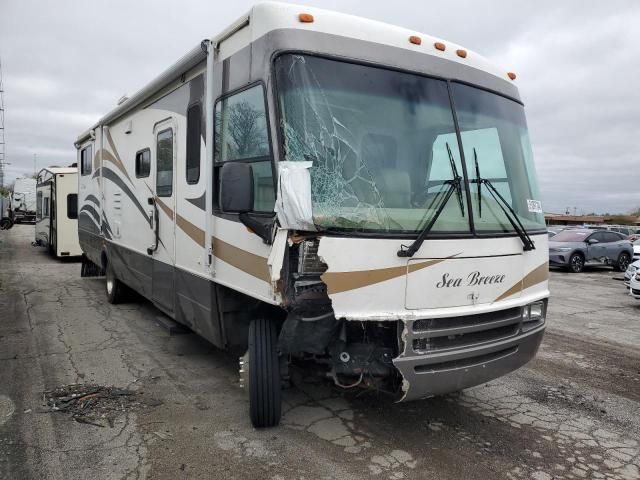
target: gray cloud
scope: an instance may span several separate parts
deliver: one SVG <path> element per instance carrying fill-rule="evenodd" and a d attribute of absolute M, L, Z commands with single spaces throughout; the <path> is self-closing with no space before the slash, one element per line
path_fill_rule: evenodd
<path fill-rule="evenodd" d="M 393 23 L 459 43 L 518 73 L 517 80 L 526 108 L 545 210 L 562 212 L 565 207 L 577 207 L 579 211 L 627 211 L 640 205 L 635 172 L 638 157 L 634 142 L 640 123 L 640 94 L 635 84 L 640 76 L 640 64 L 635 46 L 640 44 L 640 3 L 620 0 L 597 2 L 543 0 L 536 2 L 452 0 L 445 2 L 419 2 L 404 0 L 391 2 L 319 0 L 308 3 Z M 4 0 L 0 1 L 0 56 L 3 62 L 6 97 L 8 179 L 33 171 L 33 154 L 37 152 L 39 166 L 75 162 L 74 138 L 102 115 L 113 108 L 120 95 L 134 92 L 202 39 L 215 34 L 246 11 L 254 1 L 239 1 L 226 3 L 198 1 L 175 3 L 159 1 L 136 1 L 114 0 L 107 2 Z"/>

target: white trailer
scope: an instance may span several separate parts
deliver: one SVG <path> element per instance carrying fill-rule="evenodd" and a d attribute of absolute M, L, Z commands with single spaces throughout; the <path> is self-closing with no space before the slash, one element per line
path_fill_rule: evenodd
<path fill-rule="evenodd" d="M 12 192 L 10 196 L 10 211 L 9 216 L 13 223 L 20 223 L 25 222 L 30 223 L 35 222 L 36 212 L 36 180 L 32 178 L 20 178 L 15 180 Z"/>
<path fill-rule="evenodd" d="M 82 255 L 78 235 L 78 176 L 76 167 L 49 167 L 41 170 L 37 176 L 36 195 L 36 206 L 35 243 L 48 248 L 52 255 L 56 257 L 73 257 Z"/>
<path fill-rule="evenodd" d="M 280 384 L 291 362 L 313 359 L 339 387 L 377 389 L 407 401 L 456 391 L 494 379 L 522 366 L 534 357 L 543 336 L 548 295 L 547 237 L 524 114 L 513 74 L 497 67 L 473 51 L 418 32 L 352 16 L 288 4 L 266 3 L 258 5 L 219 35 L 205 41 L 80 136 L 76 142 L 80 167 L 79 234 L 85 257 L 84 272 L 105 270 L 107 299 L 116 303 L 128 287 L 150 299 L 158 308 L 212 342 L 241 356 L 241 380 L 249 389 L 251 422 L 260 428 L 278 423 L 280 415 Z"/>

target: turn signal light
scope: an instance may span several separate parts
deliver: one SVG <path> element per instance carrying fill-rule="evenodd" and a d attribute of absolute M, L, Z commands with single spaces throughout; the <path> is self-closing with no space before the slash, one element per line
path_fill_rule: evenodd
<path fill-rule="evenodd" d="M 467 56 L 467 51 L 463 49 L 458 49 L 457 51 L 456 49 L 456 53 L 459 57 L 463 58 L 466 58 Z"/>
<path fill-rule="evenodd" d="M 417 45 L 420 45 L 421 43 L 421 38 L 418 36 L 410 36 L 409 39 L 410 43 Z"/>
<path fill-rule="evenodd" d="M 299 16 L 299 21 L 303 23 L 310 23 L 314 22 L 314 18 L 313 15 L 306 13 L 300 13 Z"/>
<path fill-rule="evenodd" d="M 440 51 L 445 51 L 446 47 L 444 43 L 439 42 L 435 42 L 434 45 L 435 48 Z"/>
<path fill-rule="evenodd" d="M 515 80 L 516 78 L 516 74 L 512 72 L 508 72 L 507 75 L 511 80 Z"/>

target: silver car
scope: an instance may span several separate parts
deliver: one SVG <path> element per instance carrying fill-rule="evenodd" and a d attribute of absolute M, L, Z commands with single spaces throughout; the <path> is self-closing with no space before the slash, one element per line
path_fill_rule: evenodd
<path fill-rule="evenodd" d="M 636 273 L 640 268 L 640 260 L 635 261 L 629 265 L 624 275 L 624 285 L 628 288 L 630 287 L 630 283 L 631 279 Z"/>
<path fill-rule="evenodd" d="M 550 266 L 560 266 L 566 268 L 571 272 L 576 273 L 582 272 L 585 265 L 609 265 L 621 272 L 625 272 L 633 256 L 633 245 L 622 234 L 605 230 L 581 229 L 573 229 L 560 232 L 549 240 L 549 260 Z"/>

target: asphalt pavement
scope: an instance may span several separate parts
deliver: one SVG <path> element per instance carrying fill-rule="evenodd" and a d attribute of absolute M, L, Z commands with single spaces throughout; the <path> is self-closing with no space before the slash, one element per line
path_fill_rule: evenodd
<path fill-rule="evenodd" d="M 248 418 L 248 397 L 238 386 L 237 360 L 193 334 L 171 335 L 157 322 L 162 313 L 140 297 L 118 306 L 106 303 L 103 279 L 80 279 L 80 263 L 51 259 L 42 248 L 31 246 L 33 226 L 19 225 L 0 233 L 0 479 L 362 479 L 526 479 L 603 478 L 640 479 L 640 303 L 627 295 L 618 274 L 608 269 L 592 269 L 577 275 L 556 271 L 551 273 L 551 296 L 546 337 L 536 359 L 519 371 L 459 394 L 406 404 L 394 404 L 384 397 L 338 393 L 327 383 L 296 373 L 293 387 L 285 391 L 282 425 L 276 429 L 254 430 Z"/>

